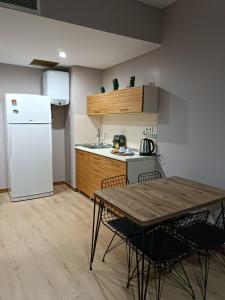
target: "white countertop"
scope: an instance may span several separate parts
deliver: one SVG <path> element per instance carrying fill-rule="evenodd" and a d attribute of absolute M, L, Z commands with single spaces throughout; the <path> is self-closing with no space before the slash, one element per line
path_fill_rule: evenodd
<path fill-rule="evenodd" d="M 130 156 L 121 156 L 114 154 L 111 153 L 112 149 L 113 148 L 97 149 L 91 149 L 81 146 L 78 145 L 74 147 L 76 149 L 99 155 L 113 159 L 122 161 L 126 162 L 130 161 L 145 160 L 153 160 L 157 157 L 153 156 L 140 156 L 139 152 L 137 151 L 133 151 L 134 153 L 134 155 Z"/>

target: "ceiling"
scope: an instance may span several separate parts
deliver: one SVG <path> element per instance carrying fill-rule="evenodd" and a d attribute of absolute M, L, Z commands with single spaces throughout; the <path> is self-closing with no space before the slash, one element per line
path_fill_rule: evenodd
<path fill-rule="evenodd" d="M 75 65 L 103 69 L 144 54 L 160 46 L 154 43 L 139 40 L 75 25 L 49 19 L 4 8 L 0 8 L 0 63 L 15 64 L 17 65 L 28 66 L 34 58 L 59 62 L 61 66 L 68 66 Z M 68 58 L 59 58 L 59 51 L 65 51 Z"/>
<path fill-rule="evenodd" d="M 168 6 L 177 1 L 178 0 L 138 0 L 136 1 L 142 2 L 144 3 L 152 6 L 155 7 L 162 9 L 166 8 Z"/>

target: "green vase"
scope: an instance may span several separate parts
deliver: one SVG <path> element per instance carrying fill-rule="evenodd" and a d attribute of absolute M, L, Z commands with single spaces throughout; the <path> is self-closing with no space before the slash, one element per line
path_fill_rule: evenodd
<path fill-rule="evenodd" d="M 114 90 L 118 90 L 119 88 L 119 83 L 117 78 L 113 79 L 113 88 Z"/>
<path fill-rule="evenodd" d="M 135 85 L 135 76 L 131 76 L 130 79 L 130 87 L 134 87 Z"/>
<path fill-rule="evenodd" d="M 101 93 L 105 93 L 105 89 L 103 85 L 100 89 L 101 91 Z"/>

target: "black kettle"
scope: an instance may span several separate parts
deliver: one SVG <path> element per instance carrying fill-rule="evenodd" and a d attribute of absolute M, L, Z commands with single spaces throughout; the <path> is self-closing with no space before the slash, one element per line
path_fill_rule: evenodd
<path fill-rule="evenodd" d="M 146 138 L 145 138 L 141 140 L 140 147 L 140 155 L 143 156 L 150 156 L 152 155 L 155 148 L 155 144 L 154 144 L 153 140 Z"/>

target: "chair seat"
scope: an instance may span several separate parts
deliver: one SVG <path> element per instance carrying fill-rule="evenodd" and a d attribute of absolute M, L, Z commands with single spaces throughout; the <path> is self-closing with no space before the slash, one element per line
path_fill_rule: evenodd
<path fill-rule="evenodd" d="M 142 228 L 142 227 L 138 225 L 137 224 L 135 228 L 135 223 L 125 217 L 123 217 L 121 218 L 108 221 L 108 224 L 120 233 L 124 235 L 125 237 L 129 238 L 135 234 L 133 233 L 137 233 L 141 232 Z M 145 228 L 145 232 L 151 229 L 153 227 L 149 226 Z"/>
<path fill-rule="evenodd" d="M 210 250 L 217 248 L 221 246 L 225 243 L 225 231 L 221 229 L 214 225 L 207 223 L 198 223 L 182 228 L 180 231 L 183 237 L 193 242 L 198 245 L 201 249 L 205 249 Z"/>
<path fill-rule="evenodd" d="M 145 255 L 156 263 L 168 263 L 171 261 L 177 261 L 189 255 L 193 250 L 185 243 L 174 236 L 160 229 L 159 229 L 145 235 L 145 242 L 144 251 L 142 245 L 142 238 L 140 235 L 136 237 L 136 239 L 132 238 L 132 244 L 140 250 L 140 251 L 145 253 Z M 153 240 L 153 245 L 151 244 Z"/>

